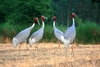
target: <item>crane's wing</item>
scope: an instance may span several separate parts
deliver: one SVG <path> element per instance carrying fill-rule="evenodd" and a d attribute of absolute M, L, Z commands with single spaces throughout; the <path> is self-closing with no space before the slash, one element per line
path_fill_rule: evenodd
<path fill-rule="evenodd" d="M 43 31 L 43 29 L 45 28 L 42 28 L 32 34 L 30 38 L 29 39 L 29 44 L 32 46 L 34 43 L 38 42 L 41 38 L 42 40 L 43 34 L 44 29 Z"/>
<path fill-rule="evenodd" d="M 15 39 L 19 42 L 17 43 L 20 43 L 27 40 L 28 37 L 30 33 L 31 29 L 31 27 L 27 28 L 18 33 L 14 38 L 17 38 Z"/>
<path fill-rule="evenodd" d="M 56 28 L 54 29 L 54 33 L 56 37 L 56 38 L 63 42 L 64 38 L 64 33 L 58 29 Z"/>
<path fill-rule="evenodd" d="M 75 27 L 71 27 L 67 29 L 65 33 L 64 38 L 65 38 L 67 42 L 68 40 L 70 44 L 74 39 L 76 35 L 76 32 Z"/>
<path fill-rule="evenodd" d="M 19 43 L 23 42 L 27 42 L 26 41 L 30 33 L 31 29 L 30 27 L 28 28 L 27 28 L 18 33 L 13 39 L 12 42 L 15 48 Z"/>
<path fill-rule="evenodd" d="M 29 28 L 27 28 L 23 30 L 16 35 L 16 38 L 22 37 L 29 36 L 31 30 L 30 26 Z"/>
<path fill-rule="evenodd" d="M 43 30 L 39 30 L 35 32 L 35 34 L 34 32 L 30 38 L 33 39 L 35 39 L 37 43 L 42 37 L 43 35 Z"/>

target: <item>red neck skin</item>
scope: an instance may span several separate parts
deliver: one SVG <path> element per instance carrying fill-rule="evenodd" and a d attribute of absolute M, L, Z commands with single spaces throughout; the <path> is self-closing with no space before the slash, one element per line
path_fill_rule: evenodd
<path fill-rule="evenodd" d="M 54 18 L 55 23 L 56 21 L 56 19 Z"/>
<path fill-rule="evenodd" d="M 34 18 L 34 22 L 33 23 L 35 24 L 37 22 L 38 18 Z"/>
<path fill-rule="evenodd" d="M 33 20 L 35 21 L 32 23 L 36 24 L 37 20 Z"/>
<path fill-rule="evenodd" d="M 74 18 L 75 14 L 73 12 L 72 15 L 72 21 Z"/>
<path fill-rule="evenodd" d="M 54 20 L 56 23 L 56 17 L 54 15 Z"/>
<path fill-rule="evenodd" d="M 74 18 L 75 17 L 72 17 L 72 21 Z"/>
<path fill-rule="evenodd" d="M 41 16 L 41 19 L 43 23 L 44 21 L 44 16 Z"/>
<path fill-rule="evenodd" d="M 44 22 L 44 19 L 42 19 L 42 22 Z"/>

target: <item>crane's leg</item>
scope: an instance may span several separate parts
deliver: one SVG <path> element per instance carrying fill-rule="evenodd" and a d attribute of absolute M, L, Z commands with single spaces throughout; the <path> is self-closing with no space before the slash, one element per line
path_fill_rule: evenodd
<path fill-rule="evenodd" d="M 20 62 L 22 58 L 22 55 L 20 53 L 20 49 L 22 44 L 19 44 L 19 50 Z"/>
<path fill-rule="evenodd" d="M 57 50 L 60 46 L 60 43 L 54 53 L 55 54 Z"/>
<path fill-rule="evenodd" d="M 73 57 L 74 55 L 73 44 L 72 44 L 71 49 L 72 49 Z"/>
<path fill-rule="evenodd" d="M 27 50 L 31 52 L 34 56 L 36 56 L 28 47 L 26 43 L 26 46 Z"/>
<path fill-rule="evenodd" d="M 58 42 L 59 44 L 57 48 L 54 53 L 55 54 L 57 50 L 60 46 L 59 40 Z M 61 50 L 60 48 L 60 52 L 61 54 Z"/>
<path fill-rule="evenodd" d="M 67 51 L 68 47 L 64 49 L 66 50 L 66 55 L 67 57 Z"/>
<path fill-rule="evenodd" d="M 21 44 L 19 44 L 19 54 L 20 56 L 20 52 Z"/>
<path fill-rule="evenodd" d="M 37 56 L 38 44 L 38 43 L 36 43 L 35 50 L 36 51 L 35 53 Z"/>
<path fill-rule="evenodd" d="M 38 50 L 38 44 L 36 44 L 35 49 Z"/>

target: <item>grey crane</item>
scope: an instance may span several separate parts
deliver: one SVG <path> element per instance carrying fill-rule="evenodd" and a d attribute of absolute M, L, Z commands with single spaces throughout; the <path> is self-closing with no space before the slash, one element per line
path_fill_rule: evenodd
<path fill-rule="evenodd" d="M 68 46 L 72 43 L 75 38 L 76 34 L 75 23 L 74 19 L 75 15 L 76 14 L 72 13 L 72 19 L 73 23 L 71 27 L 70 27 L 65 31 L 64 38 L 64 46 L 66 49 L 67 51 Z M 72 50 L 73 52 L 73 48 L 72 46 Z M 73 54 L 74 56 L 74 51 Z"/>
<path fill-rule="evenodd" d="M 21 44 L 19 43 L 26 42 L 27 42 L 27 38 L 29 37 L 31 31 L 35 25 L 36 21 L 37 22 L 39 23 L 38 18 L 34 18 L 34 22 L 32 26 L 25 29 L 20 32 L 13 38 L 12 42 L 15 48 L 19 45 L 17 44 L 20 44 L 19 49 L 20 51 L 20 48 Z M 26 46 L 29 51 L 30 51 L 27 46 L 27 43 Z"/>
<path fill-rule="evenodd" d="M 58 29 L 56 28 L 55 24 L 56 20 L 56 16 L 53 16 L 55 17 L 50 18 L 54 20 L 53 24 L 54 32 L 55 37 L 62 42 L 64 42 L 64 33 Z M 54 55 L 56 51 L 60 46 L 60 44 L 59 44 L 57 49 L 55 50 Z"/>
<path fill-rule="evenodd" d="M 41 16 L 42 23 L 42 27 L 40 29 L 33 33 L 29 39 L 29 42 L 30 46 L 31 46 L 36 43 L 41 39 L 42 39 L 44 31 L 44 27 L 45 23 L 44 25 L 44 19 L 49 19 L 44 16 Z M 37 48 L 38 50 L 37 44 L 35 48 Z"/>
<path fill-rule="evenodd" d="M 56 17 L 55 16 L 53 17 L 54 23 L 53 21 L 54 33 L 55 37 L 59 40 L 64 43 L 64 46 L 66 49 L 67 52 L 67 49 L 70 43 L 72 43 L 75 38 L 76 34 L 75 25 L 74 17 L 75 15 L 76 14 L 72 13 L 72 18 L 73 22 L 72 26 L 68 28 L 65 32 L 66 33 L 64 33 L 55 27 Z M 60 43 L 58 47 L 57 50 L 60 46 Z M 55 50 L 54 54 L 56 52 Z M 73 47 L 72 50 L 73 51 Z M 75 53 L 73 53 L 73 54 L 74 54 Z"/>

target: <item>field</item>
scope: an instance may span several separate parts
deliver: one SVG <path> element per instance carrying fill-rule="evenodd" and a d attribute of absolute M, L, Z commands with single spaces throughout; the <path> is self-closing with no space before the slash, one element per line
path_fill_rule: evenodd
<path fill-rule="evenodd" d="M 74 57 L 73 55 L 71 47 L 72 43 L 69 47 L 67 51 L 68 52 L 66 52 L 64 47 L 62 43 L 60 47 L 55 54 L 53 54 L 55 50 L 58 46 L 58 43 L 38 43 L 38 49 L 35 49 L 36 44 L 31 47 L 28 44 L 29 49 L 34 53 L 34 55 L 29 51 L 26 49 L 26 45 L 23 43 L 20 49 L 20 55 L 19 52 L 19 47 L 18 45 L 15 49 L 12 44 L 0 44 L 0 67 L 100 67 L 100 45 L 81 45 L 77 46 L 74 44 L 73 43 Z"/>

